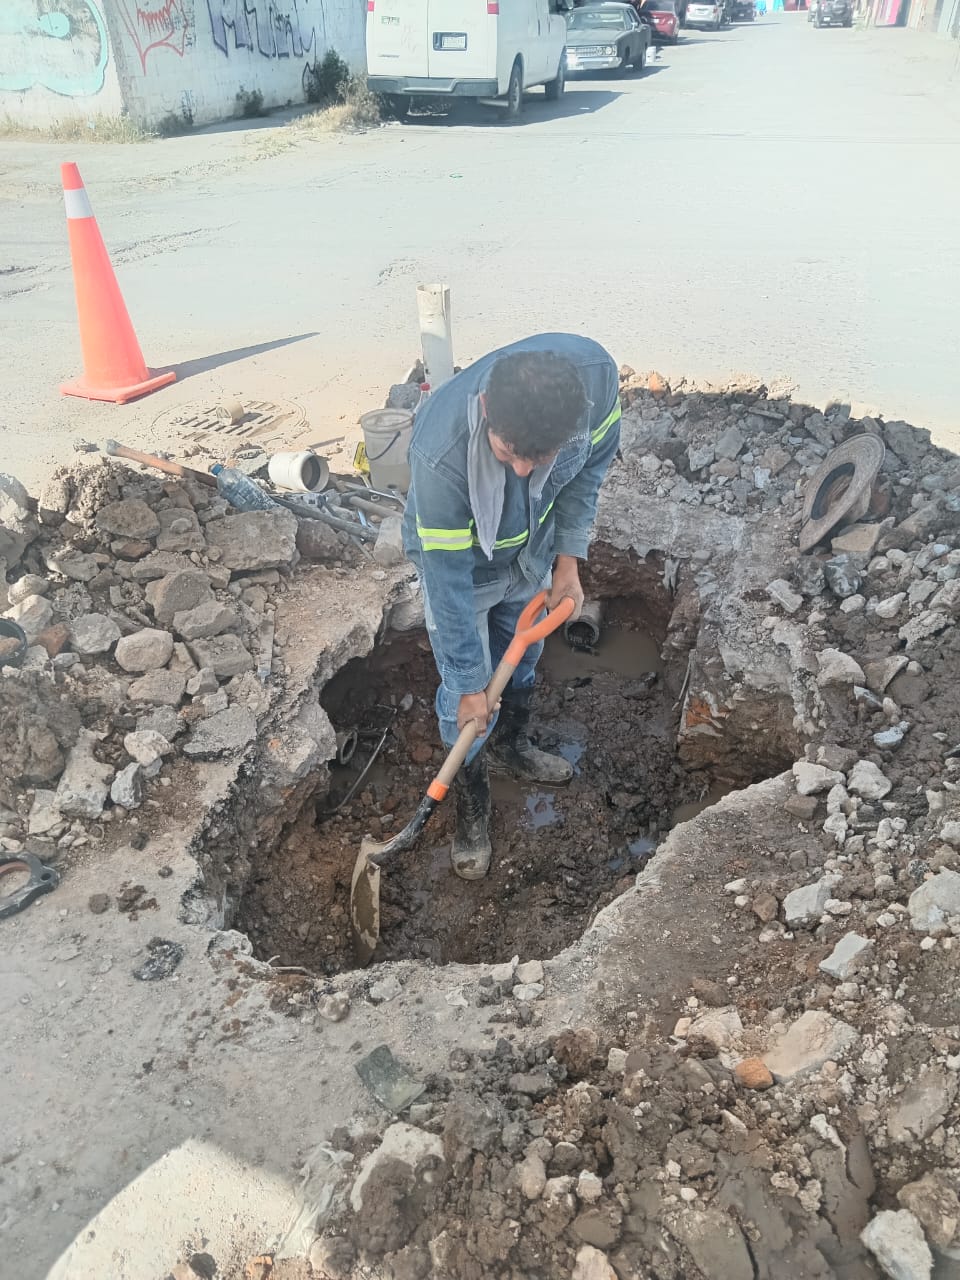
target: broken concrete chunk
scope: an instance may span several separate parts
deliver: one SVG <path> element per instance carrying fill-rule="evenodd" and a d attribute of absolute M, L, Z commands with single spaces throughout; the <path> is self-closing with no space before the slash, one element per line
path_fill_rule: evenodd
<path fill-rule="evenodd" d="M 150 672 L 130 684 L 128 692 L 129 699 L 133 702 L 145 703 L 150 705 L 176 707 L 181 701 L 185 691 L 186 677 L 181 674 L 164 670 Z"/>
<path fill-rule="evenodd" d="M 866 760 L 860 760 L 853 768 L 848 776 L 847 787 L 849 791 L 869 800 L 878 800 L 886 796 L 891 790 L 893 784 L 873 762 Z"/>
<path fill-rule="evenodd" d="M 946 629 L 951 623 L 951 619 L 947 614 L 937 611 L 926 611 L 899 628 L 898 635 L 907 650 Z"/>
<path fill-rule="evenodd" d="M 835 648 L 827 648 L 817 653 L 818 673 L 817 682 L 820 687 L 841 686 L 851 686 L 864 683 L 866 678 L 860 665 L 850 656 Z"/>
<path fill-rule="evenodd" d="M 86 729 L 81 729 L 76 743 L 68 754 L 66 766 L 57 787 L 55 804 L 61 814 L 73 817 L 96 818 L 103 812 L 114 772 L 111 766 L 98 762 L 94 755 L 94 748 L 99 740 L 97 735 Z"/>
<path fill-rule="evenodd" d="M 21 602 L 29 596 L 48 596 L 50 588 L 50 584 L 48 580 L 32 573 L 27 573 L 7 588 L 8 603 L 12 606 Z"/>
<path fill-rule="evenodd" d="M 873 1254 L 890 1280 L 929 1280 L 932 1270 L 933 1260 L 919 1221 L 909 1210 L 884 1210 L 877 1214 L 864 1229 L 860 1238 L 865 1247 Z"/>
<path fill-rule="evenodd" d="M 543 1192 L 547 1179 L 546 1168 L 543 1158 L 534 1151 L 530 1151 L 516 1168 L 515 1174 L 521 1193 L 526 1199 L 533 1200 L 539 1199 Z"/>
<path fill-rule="evenodd" d="M 960 849 L 960 821 L 949 821 L 944 823 L 940 830 L 940 839 L 954 848 Z"/>
<path fill-rule="evenodd" d="M 206 543 L 195 512 L 188 508 L 176 507 L 164 509 L 159 512 L 160 531 L 156 543 L 158 550 L 169 552 L 195 552 L 204 550 Z"/>
<path fill-rule="evenodd" d="M 232 633 L 195 641 L 189 645 L 189 650 L 198 668 L 211 670 L 218 678 L 227 678 L 252 670 L 255 664 L 251 655 L 237 635 Z"/>
<path fill-rule="evenodd" d="M 187 693 L 192 697 L 216 693 L 219 687 L 219 682 L 215 673 L 210 668 L 200 668 L 195 675 L 188 679 L 187 686 Z"/>
<path fill-rule="evenodd" d="M 172 656 L 174 642 L 173 637 L 168 631 L 152 628 L 144 628 L 120 639 L 117 644 L 115 654 L 116 662 L 126 671 L 132 673 L 144 673 L 164 667 Z"/>
<path fill-rule="evenodd" d="M 56 804 L 56 791 L 38 788 L 35 792 L 33 801 L 29 815 L 27 830 L 29 835 L 46 835 L 62 822 L 62 816 Z"/>
<path fill-rule="evenodd" d="M 926 1140 L 944 1120 L 957 1094 L 957 1080 L 953 1073 L 948 1074 L 936 1068 L 931 1068 L 923 1073 L 918 1080 L 908 1085 L 900 1097 L 892 1101 L 887 1119 L 887 1132 L 891 1141 L 897 1143 L 908 1143 Z"/>
<path fill-rule="evenodd" d="M 783 901 L 784 918 L 787 925 L 792 928 L 816 924 L 823 913 L 825 905 L 832 893 L 832 884 L 829 879 L 823 878 L 814 883 L 797 889 L 787 894 Z"/>
<path fill-rule="evenodd" d="M 949 614 L 955 618 L 960 614 L 960 578 L 955 578 L 945 583 L 930 600 L 930 609 L 936 611 Z"/>
<path fill-rule="evenodd" d="M 411 1187 L 418 1181 L 436 1181 L 444 1164 L 443 1146 L 440 1137 L 405 1123 L 399 1122 L 388 1127 L 379 1146 L 364 1159 L 350 1192 L 350 1205 L 359 1214 L 364 1208 L 366 1188 L 373 1190 L 378 1180 L 378 1172 L 398 1163 L 406 1167 Z"/>
<path fill-rule="evenodd" d="M 675 1217 L 667 1216 L 664 1223 L 671 1235 L 688 1250 L 699 1272 L 710 1280 L 753 1280 L 755 1273 L 750 1253 L 740 1227 L 728 1214 L 717 1208 L 701 1209 L 688 1208 Z"/>
<path fill-rule="evenodd" d="M 404 559 L 404 555 L 402 531 L 402 520 L 400 516 L 388 516 L 382 520 L 379 528 L 373 554 L 376 562 L 384 566 L 391 566 L 401 563 Z"/>
<path fill-rule="evenodd" d="M 197 725 L 183 747 L 184 754 L 195 759 L 213 759 L 226 754 L 234 754 L 246 748 L 256 737 L 256 717 L 245 707 L 232 707 L 227 710 L 203 720 Z"/>
<path fill-rule="evenodd" d="M 859 592 L 862 581 L 862 577 L 853 559 L 848 555 L 839 555 L 825 562 L 823 566 L 823 572 L 826 585 L 835 596 L 842 599 L 855 595 Z"/>
<path fill-rule="evenodd" d="M 796 761 L 791 768 L 795 781 L 798 794 L 802 796 L 809 796 L 830 790 L 833 786 L 844 783 L 844 775 L 839 771 L 805 761 Z"/>
<path fill-rule="evenodd" d="M 3 616 L 17 622 L 24 632 L 29 643 L 35 643 L 40 634 L 50 626 L 53 618 L 53 608 L 49 601 L 38 595 L 32 595 L 23 599 L 6 612 Z"/>
<path fill-rule="evenodd" d="M 872 949 L 872 941 L 852 931 L 838 941 L 830 955 L 820 963 L 819 969 L 830 976 L 842 981 L 847 979 L 858 969 Z"/>
<path fill-rule="evenodd" d="M 44 553 L 45 562 L 50 570 L 74 581 L 89 582 L 100 572 L 100 566 L 97 560 L 92 554 L 84 553 L 68 547 L 57 552 Z"/>
<path fill-rule="evenodd" d="M 140 763 L 133 762 L 117 773 L 110 788 L 110 796 L 114 804 L 128 810 L 137 809 L 142 803 L 143 796 L 142 773 Z"/>
<path fill-rule="evenodd" d="M 144 540 L 154 538 L 160 531 L 160 522 L 154 511 L 142 499 L 127 499 L 106 505 L 97 513 L 96 524 L 99 529 L 116 537 Z"/>
<path fill-rule="evenodd" d="M 236 610 L 211 598 L 192 609 L 175 613 L 173 620 L 174 629 L 187 642 L 204 638 L 214 637 L 238 625 L 239 619 Z"/>
<path fill-rule="evenodd" d="M 865 556 L 872 555 L 880 536 L 881 528 L 880 524 L 854 524 L 847 527 L 831 540 L 831 549 L 835 555 L 846 554 Z"/>
<path fill-rule="evenodd" d="M 711 1009 L 697 1017 L 690 1026 L 687 1035 L 687 1043 L 693 1053 L 701 1057 L 714 1057 L 730 1047 L 744 1029 L 737 1008 L 731 1006 L 727 1008 Z"/>
<path fill-rule="evenodd" d="M 177 613 L 188 611 L 205 602 L 213 599 L 213 594 L 208 576 L 199 570 L 191 568 L 176 571 L 150 582 L 146 589 L 146 599 L 160 625 L 170 625 Z"/>
<path fill-rule="evenodd" d="M 99 613 L 90 613 L 74 620 L 70 626 L 70 639 L 73 649 L 82 655 L 95 655 L 108 652 L 119 639 L 121 634 L 118 626 L 111 618 Z"/>
<path fill-rule="evenodd" d="M 171 744 L 161 733 L 150 730 L 138 730 L 125 735 L 123 743 L 124 748 L 134 761 L 145 766 L 151 765 L 164 756 L 171 754 L 174 750 Z"/>
<path fill-rule="evenodd" d="M 860 1037 L 854 1028 L 820 1010 L 808 1010 L 782 1035 L 770 1051 L 764 1055 L 763 1061 L 778 1082 L 789 1081 L 817 1070 L 827 1061 L 839 1059 L 859 1042 Z"/>
<path fill-rule="evenodd" d="M 793 589 L 785 579 L 775 579 L 767 585 L 766 592 L 769 598 L 776 603 L 788 614 L 795 614 L 803 604 L 803 597 Z"/>
<path fill-rule="evenodd" d="M 517 982 L 526 984 L 543 982 L 544 977 L 544 968 L 542 962 L 538 960 L 532 960 L 517 965 L 515 975 Z"/>
<path fill-rule="evenodd" d="M 31 512 L 29 494 L 19 480 L 6 473 L 0 473 L 0 557 L 11 570 L 18 565 L 26 549 L 39 532 L 36 520 Z"/>
<path fill-rule="evenodd" d="M 736 426 L 731 425 L 717 439 L 715 447 L 715 454 L 718 459 L 735 459 L 746 443 L 745 438 Z"/>
<path fill-rule="evenodd" d="M 246 512 L 234 514 L 208 524 L 206 530 L 208 543 L 220 551 L 220 564 L 233 571 L 286 567 L 296 560 L 297 519 L 291 512 L 280 510 Z"/>
<path fill-rule="evenodd" d="M 910 896 L 907 903 L 912 927 L 915 931 L 929 932 L 947 923 L 950 917 L 960 917 L 960 873 L 947 869 L 942 870 L 918 887 Z"/>
<path fill-rule="evenodd" d="M 929 1241 L 939 1249 L 945 1250 L 954 1242 L 960 1222 L 960 1199 L 951 1181 L 952 1175 L 939 1168 L 926 1173 L 918 1180 L 902 1187 L 897 1194 L 900 1204 L 918 1219 Z"/>

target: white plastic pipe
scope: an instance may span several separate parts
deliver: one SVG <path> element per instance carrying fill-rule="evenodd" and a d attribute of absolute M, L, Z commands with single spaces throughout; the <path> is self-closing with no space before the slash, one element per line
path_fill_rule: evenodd
<path fill-rule="evenodd" d="M 454 370 L 450 289 L 443 283 L 417 286 L 417 301 L 425 377 L 433 390 L 453 376 Z"/>

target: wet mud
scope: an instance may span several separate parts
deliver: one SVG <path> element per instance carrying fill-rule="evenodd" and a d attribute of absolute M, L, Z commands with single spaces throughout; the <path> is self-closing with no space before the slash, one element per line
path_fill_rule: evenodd
<path fill-rule="evenodd" d="M 673 753 L 679 711 L 664 681 L 657 642 L 637 621 L 628 604 L 614 609 L 595 652 L 573 651 L 560 636 L 552 638 L 539 668 L 533 736 L 541 747 L 561 753 L 574 767 L 574 778 L 566 788 L 545 789 L 499 776 L 492 778 L 494 858 L 490 873 L 480 882 L 463 882 L 451 872 L 449 853 L 455 822 L 452 797 L 435 815 L 416 848 L 384 868 L 381 887 L 381 942 L 375 959 L 417 958 L 437 963 L 494 961 L 554 955 L 579 937 L 599 908 L 629 887 L 664 832 L 719 795 L 714 778 L 684 770 Z M 383 840 L 406 824 L 443 756 L 432 706 L 437 674 L 424 635 L 399 637 L 338 673 L 325 690 L 324 703 L 337 730 L 359 729 L 360 745 L 347 767 L 333 769 L 329 794 L 315 808 L 310 804 L 253 872 L 240 907 L 238 926 L 250 934 L 258 955 L 326 974 L 353 967 L 348 912 L 350 875 L 364 833 Z M 382 752 L 352 798 L 344 804 L 388 720 L 393 725 Z"/>

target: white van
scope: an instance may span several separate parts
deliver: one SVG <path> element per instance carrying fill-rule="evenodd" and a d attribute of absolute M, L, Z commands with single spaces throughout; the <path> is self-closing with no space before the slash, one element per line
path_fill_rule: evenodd
<path fill-rule="evenodd" d="M 373 92 L 386 95 L 401 114 L 409 107 L 411 96 L 430 95 L 475 98 L 503 107 L 509 119 L 520 115 L 524 90 L 543 83 L 548 100 L 559 100 L 564 88 L 566 23 L 564 15 L 574 0 L 367 0 L 367 49 L 368 85 Z"/>

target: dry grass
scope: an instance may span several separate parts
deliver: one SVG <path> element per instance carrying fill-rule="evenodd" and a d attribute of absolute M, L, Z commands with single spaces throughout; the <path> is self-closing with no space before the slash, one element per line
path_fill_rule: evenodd
<path fill-rule="evenodd" d="M 270 156 L 282 153 L 306 141 L 333 133 L 350 132 L 362 132 L 379 126 L 382 120 L 381 99 L 368 89 L 365 79 L 361 77 L 352 77 L 345 86 L 341 100 L 322 105 L 293 119 L 266 138 L 258 137 L 260 156 Z"/>
<path fill-rule="evenodd" d="M 114 117 L 100 114 L 86 119 L 57 120 L 44 127 L 26 125 L 7 114 L 0 118 L 0 138 L 39 141 L 132 143 L 144 142 L 154 135 L 127 116 Z"/>

